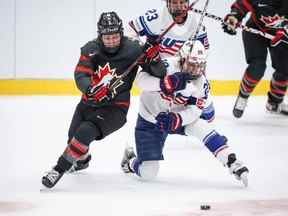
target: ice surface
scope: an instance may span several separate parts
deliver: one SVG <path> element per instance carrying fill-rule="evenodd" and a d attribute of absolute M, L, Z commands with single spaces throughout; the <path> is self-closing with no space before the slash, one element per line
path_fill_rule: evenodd
<path fill-rule="evenodd" d="M 218 162 L 198 140 L 175 135 L 168 138 L 164 151 L 165 161 L 161 162 L 161 168 L 157 180 L 153 182 L 142 182 L 136 177 L 122 174 L 119 163 L 128 137 L 133 137 L 133 129 L 138 107 L 138 97 L 133 97 L 126 126 L 100 142 L 93 142 L 91 146 L 92 160 L 89 168 L 77 174 L 65 175 L 53 189 L 40 191 L 41 187 L 40 181 L 43 174 L 52 167 L 66 146 L 68 128 L 79 97 L 52 97 L 47 96 L 19 97 L 2 97 L 0 99 L 0 128 L 1 132 L 0 181 L 0 215 L 11 216 L 24 216 L 37 215 L 41 216 L 66 215 L 111 215 L 164 216 L 233 215 L 241 215 L 284 216 L 288 215 L 288 129 L 288 118 L 272 115 L 265 112 L 266 97 L 251 97 L 242 119 L 233 119 L 232 112 L 235 97 L 214 97 L 216 112 L 215 124 L 219 132 L 228 137 L 230 147 L 235 151 L 239 159 L 246 163 L 250 170 L 249 179 L 249 187 L 245 188 Z M 200 211 L 200 204 L 211 204 L 211 211 Z"/>

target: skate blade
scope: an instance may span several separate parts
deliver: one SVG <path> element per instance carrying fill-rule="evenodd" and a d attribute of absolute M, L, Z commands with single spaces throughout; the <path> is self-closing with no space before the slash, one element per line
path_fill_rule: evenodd
<path fill-rule="evenodd" d="M 52 191 L 50 190 L 52 189 L 45 186 L 43 184 L 40 188 L 40 193 L 44 193 L 48 192 Z"/>

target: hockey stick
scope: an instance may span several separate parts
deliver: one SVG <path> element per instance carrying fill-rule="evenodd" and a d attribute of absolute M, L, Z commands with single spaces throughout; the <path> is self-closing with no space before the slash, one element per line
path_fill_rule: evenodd
<path fill-rule="evenodd" d="M 127 76 L 131 71 L 138 63 L 141 59 L 145 57 L 145 53 L 142 53 L 121 75 L 116 78 L 113 77 L 110 83 L 112 83 L 113 84 L 109 85 L 109 90 L 113 89 L 116 86 L 121 82 L 123 78 Z M 171 28 L 176 25 L 176 21 L 174 21 L 157 37 L 156 42 L 158 42 L 159 43 L 164 36 L 165 35 L 166 35 L 168 31 L 170 31 Z M 192 2 L 186 10 L 187 11 L 191 10 L 192 8 L 199 0 L 194 0 L 196 1 Z"/>
<path fill-rule="evenodd" d="M 254 34 L 257 34 L 268 39 L 273 40 L 277 37 L 271 34 L 267 33 L 261 31 L 244 25 L 239 23 L 238 26 L 239 27 L 243 30 Z M 220 17 L 210 13 L 205 12 L 204 15 L 209 18 L 211 18 L 217 21 L 220 21 L 221 23 L 225 23 L 223 18 Z M 204 12 L 198 9 L 192 8 L 191 11 L 200 14 Z M 286 40 L 280 39 L 278 43 L 280 42 L 284 42 L 284 43 L 288 44 L 288 37 Z"/>
<path fill-rule="evenodd" d="M 189 37 L 187 41 L 191 41 L 191 43 L 188 55 L 187 57 L 189 56 L 193 49 L 194 44 L 197 38 L 197 34 L 198 35 L 202 25 L 204 17 L 205 17 L 205 13 L 208 7 L 209 1 L 210 0 L 206 0 L 202 13 L 196 28 L 192 35 Z M 172 103 L 175 99 L 175 95 L 173 93 L 173 99 L 170 100 L 169 105 L 168 112 L 170 112 L 171 111 Z M 177 53 L 179 52 L 184 44 L 184 42 L 180 48 Z M 191 11 L 194 8 L 190 8 Z"/>
<path fill-rule="evenodd" d="M 203 10 L 201 13 L 201 17 L 200 18 L 196 29 L 194 33 L 194 34 L 191 35 L 188 40 L 192 40 L 192 43 L 190 47 L 189 53 L 191 53 L 195 42 L 200 30 L 205 16 L 205 14 L 207 10 L 209 2 L 209 0 L 206 0 Z M 193 11 L 193 8 L 190 9 Z"/>

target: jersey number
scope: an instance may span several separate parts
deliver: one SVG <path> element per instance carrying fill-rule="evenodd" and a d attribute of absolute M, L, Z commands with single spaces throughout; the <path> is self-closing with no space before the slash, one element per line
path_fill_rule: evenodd
<path fill-rule="evenodd" d="M 156 9 L 151 9 L 153 10 L 149 10 L 145 13 L 147 21 L 149 21 L 149 22 L 153 20 L 158 18 L 158 15 Z"/>

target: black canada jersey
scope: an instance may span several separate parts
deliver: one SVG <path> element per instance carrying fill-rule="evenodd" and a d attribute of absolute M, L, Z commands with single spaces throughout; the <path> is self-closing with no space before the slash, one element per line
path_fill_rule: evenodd
<path fill-rule="evenodd" d="M 252 27 L 256 27 L 262 30 L 267 31 L 272 30 L 267 26 L 270 26 L 278 20 L 284 18 L 288 19 L 288 1 L 286 0 L 237 0 L 232 4 L 231 8 L 232 12 L 237 14 L 236 16 L 240 21 L 245 17 L 248 12 L 252 12 L 250 18 L 247 23 L 248 26 Z"/>
<path fill-rule="evenodd" d="M 102 51 L 99 38 L 89 42 L 81 48 L 81 55 L 74 74 L 77 87 L 83 93 L 82 98 L 83 102 L 93 106 L 100 106 L 113 104 L 128 108 L 130 99 L 130 91 L 139 66 L 135 66 L 126 77 L 122 78 L 118 83 L 111 88 L 110 83 L 112 79 L 114 80 L 124 73 L 130 65 L 134 63 L 137 58 L 141 55 L 142 49 L 137 41 L 133 41 L 124 36 L 123 36 L 120 47 L 116 54 L 110 54 Z M 92 86 L 98 87 L 93 97 L 87 95 L 87 89 Z M 108 96 L 112 100 L 107 100 Z"/>

